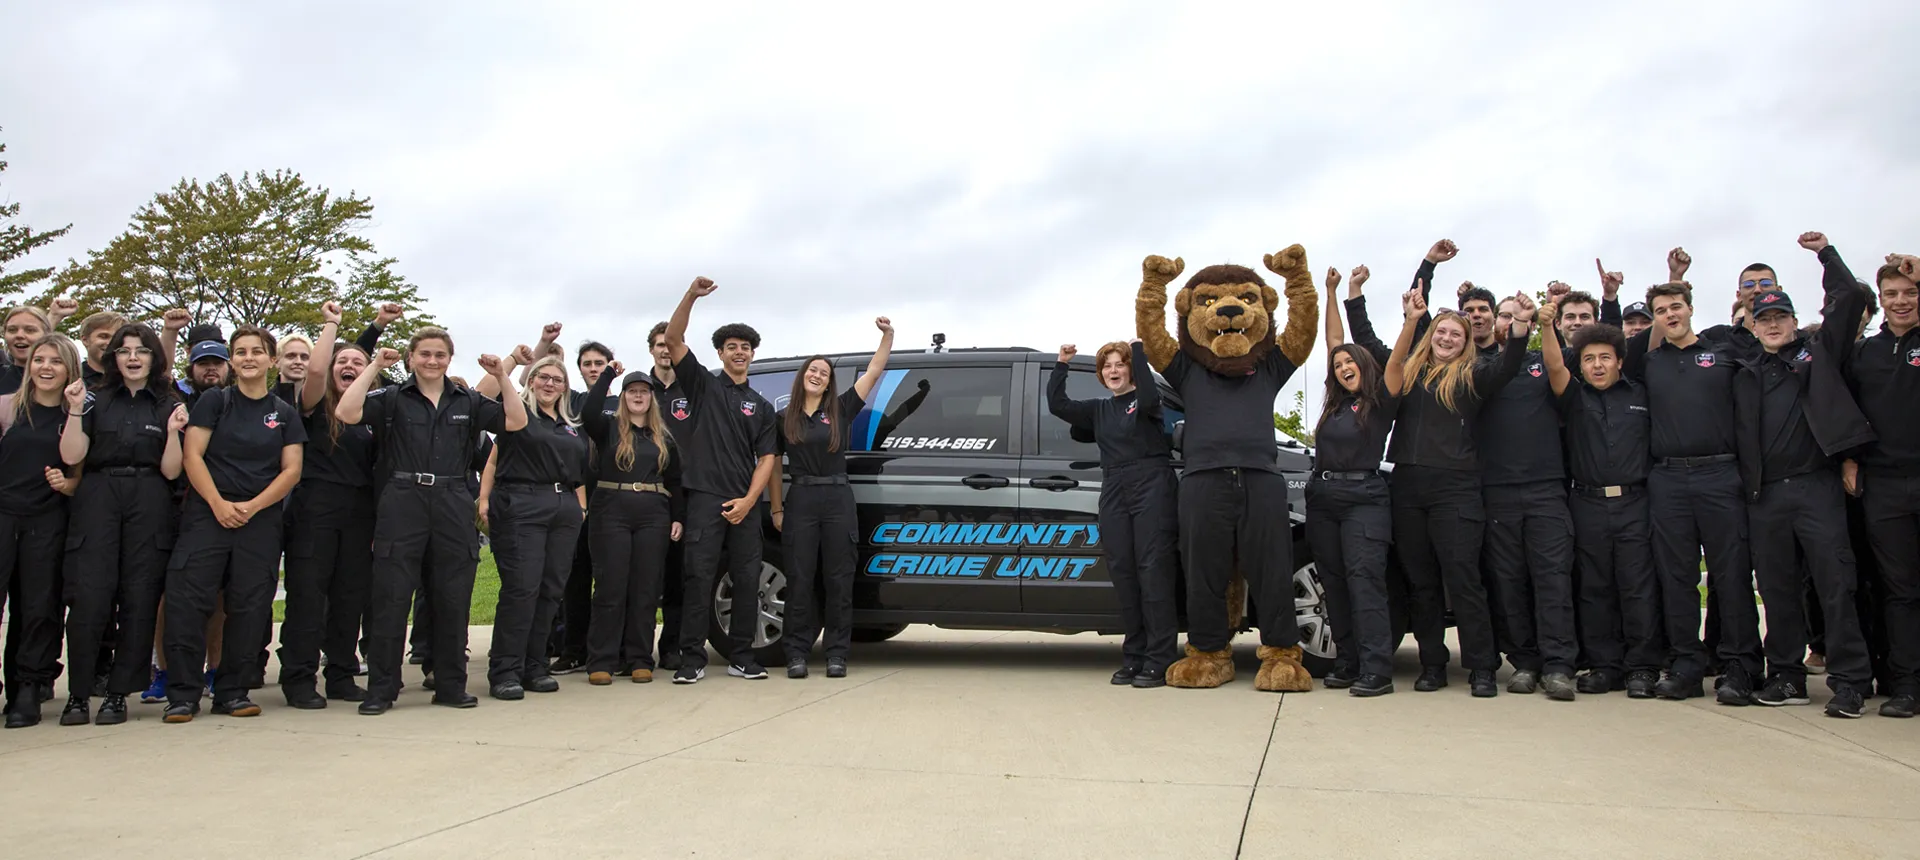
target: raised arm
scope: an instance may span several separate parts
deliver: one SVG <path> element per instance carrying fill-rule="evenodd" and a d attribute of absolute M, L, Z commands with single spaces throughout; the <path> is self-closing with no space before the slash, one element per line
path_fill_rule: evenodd
<path fill-rule="evenodd" d="M 1157 255 L 1150 255 L 1144 259 L 1142 266 L 1143 278 L 1136 296 L 1136 334 L 1145 344 L 1150 364 L 1154 370 L 1164 372 L 1178 350 L 1178 341 L 1168 333 L 1166 325 L 1167 285 L 1184 270 L 1183 258 L 1168 259 Z"/>
<path fill-rule="evenodd" d="M 694 302 L 698 299 L 714 292 L 717 288 L 713 281 L 703 276 L 695 279 L 681 299 L 669 320 L 664 336 L 673 361 L 677 365 L 686 354 L 688 349 L 684 339 Z"/>
<path fill-rule="evenodd" d="M 1071 425 L 1092 429 L 1094 407 L 1092 403 L 1069 398 L 1066 389 L 1071 359 L 1077 355 L 1077 348 L 1069 343 L 1060 347 L 1056 362 L 1049 375 L 1046 390 L 1046 397 L 1049 413 Z"/>
<path fill-rule="evenodd" d="M 500 391 L 500 400 L 504 412 L 503 425 L 506 432 L 516 432 L 525 428 L 530 421 L 525 405 L 515 391 L 513 383 L 509 377 L 507 367 L 499 357 L 491 355 L 482 355 L 479 359 L 479 366 L 497 381 Z"/>
<path fill-rule="evenodd" d="M 872 390 L 884 372 L 889 358 L 894 335 L 894 331 L 889 319 L 885 317 L 878 317 L 875 322 L 876 326 L 882 333 L 881 341 L 863 373 L 855 380 L 854 389 L 863 402 L 868 399 Z"/>
<path fill-rule="evenodd" d="M 361 373 L 342 394 L 335 408 L 335 417 L 344 424 L 352 425 L 362 423 L 366 398 L 376 379 L 382 376 L 386 370 L 398 362 L 400 357 L 398 351 L 388 348 L 377 350 L 374 362 L 368 371 Z"/>
<path fill-rule="evenodd" d="M 1400 333 L 1385 365 L 1383 380 L 1388 391 L 1397 397 L 1405 394 L 1409 387 L 1404 372 L 1406 363 L 1414 342 L 1416 330 L 1422 327 L 1422 318 L 1427 315 L 1426 292 L 1423 282 L 1416 282 L 1415 286 L 1408 294 L 1404 302 L 1405 319 Z"/>
<path fill-rule="evenodd" d="M 1567 366 L 1563 349 L 1558 339 L 1555 324 L 1557 319 L 1558 305 L 1550 302 L 1539 309 L 1539 322 L 1542 339 L 1541 352 L 1553 393 L 1558 397 L 1564 393 L 1571 379 L 1572 374 Z"/>
<path fill-rule="evenodd" d="M 1303 246 L 1295 243 L 1275 254 L 1265 256 L 1263 260 L 1267 268 L 1285 279 L 1285 291 L 1288 307 L 1286 326 L 1276 334 L 1275 342 L 1282 355 L 1296 368 L 1303 366 L 1310 357 L 1316 334 L 1315 318 L 1319 309 L 1317 293 L 1311 281 L 1311 275 Z"/>
<path fill-rule="evenodd" d="M 1136 368 L 1146 368 L 1147 372 L 1133 374 L 1136 388 L 1138 413 L 1143 416 L 1151 416 L 1157 423 L 1161 416 L 1161 399 L 1159 389 L 1146 354 L 1143 341 L 1135 337 L 1130 343 L 1132 366 Z"/>
<path fill-rule="evenodd" d="M 1508 339 L 1503 347 L 1498 361 L 1490 364 L 1482 362 L 1474 369 L 1476 394 L 1481 403 L 1491 400 L 1515 377 L 1526 360 L 1532 325 L 1537 309 L 1532 299 L 1522 291 L 1515 294 L 1516 307 L 1513 320 L 1508 333 Z"/>
<path fill-rule="evenodd" d="M 1822 264 L 1824 297 L 1820 330 L 1814 339 L 1815 345 L 1839 366 L 1844 366 L 1851 358 L 1853 342 L 1867 309 L 1865 293 L 1837 251 L 1822 233 L 1810 232 L 1799 237 L 1801 246 L 1816 253 Z"/>
<path fill-rule="evenodd" d="M 168 419 L 166 448 L 164 448 L 160 467 L 161 476 L 170 481 L 177 479 L 182 471 L 182 431 L 188 423 L 188 410 L 184 404 L 176 404 Z"/>
<path fill-rule="evenodd" d="M 332 373 L 331 368 L 335 343 L 342 314 L 339 302 L 327 301 L 321 308 L 324 321 L 319 337 L 314 344 L 308 373 L 299 393 L 299 409 L 303 414 L 315 408 L 322 402 Z"/>
<path fill-rule="evenodd" d="M 533 348 L 523 344 L 517 346 L 505 356 L 501 358 L 502 367 L 509 378 L 514 367 L 522 368 L 520 385 L 526 385 L 526 372 L 536 360 Z M 474 390 L 483 396 L 492 399 L 498 399 L 500 392 L 500 383 L 490 374 L 485 374 L 475 383 Z"/>
<path fill-rule="evenodd" d="M 580 417 L 589 439 L 598 444 L 605 445 L 615 443 L 612 420 L 606 415 L 603 407 L 613 380 L 624 377 L 624 367 L 621 362 L 615 361 L 609 363 L 589 389 L 584 399 Z M 656 402 L 652 408 L 658 408 L 660 404 Z"/>
<path fill-rule="evenodd" d="M 1330 357 L 1335 348 L 1344 345 L 1345 339 L 1340 317 L 1339 300 L 1336 290 L 1341 280 L 1341 276 L 1336 269 L 1329 267 L 1325 281 L 1328 295 L 1325 312 L 1325 345 Z"/>
<path fill-rule="evenodd" d="M 90 395 L 83 381 L 76 378 L 63 390 L 68 412 L 61 434 L 60 451 L 63 462 L 70 467 L 83 463 L 90 448 L 90 438 L 87 431 L 87 422 L 84 416 L 88 406 L 87 401 Z"/>

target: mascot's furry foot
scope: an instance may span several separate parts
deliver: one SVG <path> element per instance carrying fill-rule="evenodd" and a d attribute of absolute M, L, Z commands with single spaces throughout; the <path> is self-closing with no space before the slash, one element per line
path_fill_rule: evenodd
<path fill-rule="evenodd" d="M 1233 680 L 1235 673 L 1230 646 L 1214 652 L 1200 652 L 1190 644 L 1185 647 L 1186 656 L 1170 665 L 1165 674 L 1165 681 L 1169 686 L 1191 688 L 1211 688 L 1223 685 Z"/>
<path fill-rule="evenodd" d="M 1257 654 L 1262 663 L 1255 680 L 1255 688 L 1262 691 L 1293 692 L 1305 692 L 1313 689 L 1313 678 L 1301 663 L 1302 650 L 1298 645 L 1286 648 L 1259 646 Z"/>

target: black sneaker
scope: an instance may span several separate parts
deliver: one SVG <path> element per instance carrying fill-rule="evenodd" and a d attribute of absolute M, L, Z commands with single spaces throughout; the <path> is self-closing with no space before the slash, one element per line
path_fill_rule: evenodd
<path fill-rule="evenodd" d="M 675 673 L 673 677 L 673 684 L 693 684 L 704 678 L 704 668 L 696 668 L 688 666 L 681 666 Z"/>
<path fill-rule="evenodd" d="M 364 698 L 357 707 L 357 712 L 361 715 L 377 716 L 386 713 L 392 706 L 392 702 L 371 698 Z"/>
<path fill-rule="evenodd" d="M 1654 691 L 1657 698 L 1673 700 L 1682 700 L 1705 696 L 1703 679 L 1670 675 L 1656 683 Z"/>
<path fill-rule="evenodd" d="M 1391 677 L 1373 674 L 1361 674 L 1349 689 L 1349 695 L 1357 697 L 1370 697 L 1394 693 L 1394 685 Z"/>
<path fill-rule="evenodd" d="M 1754 703 L 1754 698 L 1749 681 L 1744 671 L 1734 666 L 1729 666 L 1727 673 L 1720 676 L 1716 682 L 1716 699 L 1721 705 L 1736 706 L 1747 706 Z"/>
<path fill-rule="evenodd" d="M 1826 716 L 1857 719 L 1863 716 L 1864 703 L 1861 694 L 1850 684 L 1839 684 L 1825 710 Z"/>
<path fill-rule="evenodd" d="M 549 667 L 549 673 L 553 675 L 560 675 L 572 673 L 578 671 L 584 667 L 586 660 L 568 656 L 562 656 L 551 663 Z"/>
<path fill-rule="evenodd" d="M 116 725 L 126 722 L 127 716 L 126 698 L 124 694 L 109 694 L 105 699 L 94 720 L 94 725 Z"/>
<path fill-rule="evenodd" d="M 657 665 L 661 670 L 672 671 L 680 669 L 681 655 L 677 650 L 669 650 L 661 652 Z"/>
<path fill-rule="evenodd" d="M 1511 676 L 1507 691 L 1516 694 L 1532 694 L 1539 688 L 1540 680 L 1539 672 L 1521 669 L 1514 672 Z"/>
<path fill-rule="evenodd" d="M 1656 687 L 1659 682 L 1657 674 L 1649 670 L 1637 670 L 1628 674 L 1626 681 L 1626 688 L 1629 698 L 1638 699 L 1650 699 L 1656 697 Z"/>
<path fill-rule="evenodd" d="M 323 709 L 327 708 L 327 699 L 323 698 L 312 687 L 300 687 L 296 688 L 283 688 L 283 694 L 288 706 L 297 709 L 308 709 L 312 710 Z"/>
<path fill-rule="evenodd" d="M 1498 687 L 1495 674 L 1492 670 L 1472 670 L 1469 674 L 1470 688 L 1472 697 L 1494 697 L 1498 695 Z"/>
<path fill-rule="evenodd" d="M 1143 668 L 1134 675 L 1130 682 L 1134 688 L 1152 688 L 1165 686 L 1164 670 L 1155 668 Z"/>
<path fill-rule="evenodd" d="M 1571 701 L 1576 699 L 1576 686 L 1571 676 L 1560 672 L 1553 672 L 1545 675 L 1541 681 L 1541 687 L 1549 698 L 1560 701 Z"/>
<path fill-rule="evenodd" d="M 1125 685 L 1130 684 L 1140 671 L 1140 667 L 1129 662 L 1113 673 L 1109 680 L 1112 685 Z"/>
<path fill-rule="evenodd" d="M 827 677 L 832 678 L 845 678 L 847 674 L 847 668 L 845 658 L 833 657 L 828 659 Z"/>
<path fill-rule="evenodd" d="M 489 691 L 490 696 L 498 700 L 509 701 L 523 700 L 525 696 L 525 689 L 521 683 L 510 680 L 491 685 Z"/>
<path fill-rule="evenodd" d="M 163 720 L 168 723 L 181 723 L 190 722 L 197 714 L 199 710 L 199 702 L 170 702 L 164 713 Z"/>
<path fill-rule="evenodd" d="M 1448 685 L 1446 666 L 1425 666 L 1415 684 L 1416 692 L 1429 692 L 1436 691 Z"/>
<path fill-rule="evenodd" d="M 787 666 L 787 677 L 791 679 L 803 679 L 809 676 L 807 661 L 803 658 L 793 658 L 788 661 Z"/>
<path fill-rule="evenodd" d="M 351 702 L 361 702 L 367 700 L 366 691 L 357 684 L 350 681 L 343 686 L 330 685 L 326 694 L 327 699 Z"/>
<path fill-rule="evenodd" d="M 749 658 L 744 660 L 730 663 L 728 670 L 729 675 L 751 680 L 764 679 L 768 677 L 767 672 L 754 660 Z"/>
<path fill-rule="evenodd" d="M 246 695 L 242 694 L 236 698 L 222 702 L 216 702 L 211 706 L 214 714 L 242 717 L 248 717 L 257 716 L 261 711 L 260 707 L 251 701 Z"/>
<path fill-rule="evenodd" d="M 1787 705 L 1809 705 L 1811 700 L 1803 683 L 1783 676 L 1775 676 L 1765 687 L 1753 696 L 1753 701 L 1764 706 L 1775 707 Z"/>
<path fill-rule="evenodd" d="M 523 679 L 522 686 L 525 692 L 542 693 L 551 693 L 559 691 L 559 683 L 549 675 L 544 674 Z"/>
<path fill-rule="evenodd" d="M 1620 676 L 1611 670 L 1601 669 L 1596 669 L 1578 677 L 1576 684 L 1577 692 L 1583 694 L 1603 694 L 1617 688 L 1620 682 Z"/>
<path fill-rule="evenodd" d="M 1343 663 L 1337 663 L 1322 680 L 1323 686 L 1330 689 L 1344 689 L 1352 687 L 1357 679 L 1358 675 L 1351 666 Z"/>
<path fill-rule="evenodd" d="M 70 696 L 63 710 L 60 720 L 60 725 L 67 726 L 88 725 L 91 721 L 91 717 L 88 698 L 75 695 Z"/>
<path fill-rule="evenodd" d="M 1920 701 L 1912 694 L 1894 694 L 1879 707 L 1879 714 L 1884 717 L 1899 718 L 1911 718 L 1915 715 L 1917 707 L 1920 707 Z"/>

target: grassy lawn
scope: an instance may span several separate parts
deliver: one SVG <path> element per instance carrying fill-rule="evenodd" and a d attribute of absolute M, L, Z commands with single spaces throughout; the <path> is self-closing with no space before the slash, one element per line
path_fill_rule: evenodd
<path fill-rule="evenodd" d="M 478 563 L 470 610 L 470 625 L 490 625 L 494 622 L 500 586 L 499 574 L 490 547 L 483 546 Z M 284 621 L 284 600 L 276 600 L 274 604 L 274 620 L 276 624 Z"/>

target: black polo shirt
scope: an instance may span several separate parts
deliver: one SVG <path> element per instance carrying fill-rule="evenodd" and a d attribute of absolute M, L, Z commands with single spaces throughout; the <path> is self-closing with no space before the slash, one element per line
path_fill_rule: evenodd
<path fill-rule="evenodd" d="M 575 414 L 584 420 L 587 413 L 586 404 L 591 394 L 591 390 L 583 392 L 570 392 L 571 406 Z M 598 412 L 609 418 L 617 415 L 620 399 L 618 395 L 607 395 L 602 397 Z"/>
<path fill-rule="evenodd" d="M 1802 338 L 1782 348 L 1778 354 L 1761 354 L 1756 362 L 1761 382 L 1760 425 L 1762 482 L 1771 482 L 1804 474 L 1833 465 L 1815 439 L 1804 412 L 1807 364 L 1812 354 Z"/>
<path fill-rule="evenodd" d="M 1657 459 L 1728 455 L 1737 453 L 1733 389 L 1738 367 L 1738 352 L 1726 342 L 1701 335 L 1685 349 L 1664 341 L 1658 349 L 1646 350 L 1646 333 L 1635 337 L 1644 359 L 1639 375 L 1645 384 L 1652 414 L 1651 456 Z M 1630 344 L 1629 359 L 1636 352 Z"/>
<path fill-rule="evenodd" d="M 438 407 L 420 392 L 414 379 L 368 393 L 362 422 L 372 430 L 383 459 L 375 468 L 389 472 L 423 473 L 439 476 L 468 476 L 485 432 L 504 433 L 504 410 L 500 402 L 486 398 L 464 386 L 446 379 Z"/>
<path fill-rule="evenodd" d="M 93 388 L 105 375 L 103 370 L 96 369 L 82 358 L 82 380 L 86 387 Z M 83 347 L 78 351 L 84 357 L 85 351 Z"/>
<path fill-rule="evenodd" d="M 838 420 L 831 419 L 824 403 L 803 423 L 802 440 L 796 443 L 789 439 L 785 431 L 784 417 L 786 409 L 776 415 L 776 451 L 788 458 L 786 468 L 789 475 L 796 477 L 827 477 L 846 474 L 846 452 L 851 444 L 851 427 L 853 419 L 866 403 L 855 390 L 849 389 L 838 396 Z M 787 409 L 800 409 L 804 405 L 798 400 L 790 401 Z M 829 451 L 829 442 L 838 437 L 837 450 Z"/>
<path fill-rule="evenodd" d="M 1569 468 L 1574 482 L 1593 487 L 1637 485 L 1646 482 L 1650 466 L 1651 411 L 1646 387 L 1630 379 L 1622 378 L 1606 390 L 1596 389 L 1582 379 L 1572 379 L 1557 402 L 1565 417 Z"/>
<path fill-rule="evenodd" d="M 373 472 L 376 455 L 373 432 L 365 423 L 340 426 L 336 440 L 325 403 L 302 416 L 308 437 L 302 468 L 302 484 L 316 481 L 358 488 L 373 486 Z"/>
<path fill-rule="evenodd" d="M 1269 350 L 1248 375 L 1230 378 L 1211 372 L 1188 357 L 1183 351 L 1176 352 L 1163 374 L 1169 385 L 1180 394 L 1187 415 L 1182 449 L 1185 473 L 1222 468 L 1251 469 L 1278 473 L 1278 446 L 1273 421 L 1273 403 L 1296 369 L 1277 346 Z"/>
<path fill-rule="evenodd" d="M 1878 440 L 1865 448 L 1858 461 L 1864 466 L 1882 470 L 1903 470 L 1908 474 L 1920 473 L 1920 326 L 1897 338 L 1884 324 L 1879 331 L 1855 343 L 1847 370 L 1847 380 L 1857 402 L 1877 434 Z"/>
<path fill-rule="evenodd" d="M 1387 439 L 1392 430 L 1398 402 L 1392 395 L 1383 393 L 1379 401 L 1368 413 L 1363 427 L 1359 415 L 1360 405 L 1359 398 L 1349 394 L 1327 412 L 1315 432 L 1315 471 L 1353 472 L 1377 470 L 1381 464 Z"/>
<path fill-rule="evenodd" d="M 25 417 L 14 413 L 16 403 L 8 402 L 4 404 L 11 424 L 0 438 L 0 513 L 18 517 L 31 517 L 58 509 L 64 498 L 47 483 L 45 469 L 50 467 L 65 470 L 65 465 L 58 448 L 67 414 L 63 405 L 47 406 L 30 402 Z"/>
<path fill-rule="evenodd" d="M 1550 380 L 1540 351 L 1527 351 L 1522 359 L 1518 372 L 1492 397 L 1486 401 L 1476 425 L 1476 443 L 1485 456 L 1481 458 L 1483 484 L 1491 486 L 1519 484 L 1544 480 L 1565 481 L 1559 417 Z M 1498 361 L 1504 347 L 1483 353 L 1483 361 Z M 1577 362 L 1569 367 L 1577 373 Z"/>
<path fill-rule="evenodd" d="M 685 408 L 693 417 L 694 425 L 686 440 L 687 464 L 685 478 L 687 489 L 731 499 L 743 497 L 750 488 L 759 457 L 776 454 L 776 414 L 771 404 L 746 383 L 736 384 L 703 368 L 690 348 L 675 367 L 676 381 L 684 387 Z M 683 407 L 670 403 L 668 415 Z"/>
<path fill-rule="evenodd" d="M 149 387 L 133 391 L 122 386 L 99 392 L 90 391 L 82 408 L 81 429 L 89 436 L 89 449 L 84 462 L 87 472 L 116 467 L 159 467 L 167 443 L 166 430 L 170 415 L 179 402 L 170 391 L 159 397 Z"/>
<path fill-rule="evenodd" d="M 538 409 L 530 409 L 526 428 L 500 433 L 496 441 L 499 450 L 495 474 L 495 483 L 562 484 L 571 489 L 583 483 L 589 455 L 587 439 L 580 427 L 567 424 Z"/>
<path fill-rule="evenodd" d="M 21 365 L 10 363 L 0 367 L 0 395 L 12 394 L 20 390 L 24 381 L 26 368 Z"/>
<path fill-rule="evenodd" d="M 1448 409 L 1429 386 L 1417 377 L 1399 401 L 1395 430 L 1390 441 L 1388 459 L 1397 464 L 1478 472 L 1480 468 L 1479 452 L 1475 441 L 1475 426 L 1480 421 L 1486 400 L 1495 397 L 1512 381 L 1525 357 L 1526 338 L 1510 338 L 1495 360 L 1476 362 L 1471 371 L 1472 385 L 1458 393 L 1452 410 Z M 1410 365 L 1406 373 L 1416 374 Z"/>
<path fill-rule="evenodd" d="M 664 385 L 657 375 L 651 377 L 654 388 L 654 400 L 668 430 L 676 439 L 685 439 L 692 430 L 694 415 L 690 401 L 687 397 L 685 384 L 677 374 L 673 385 Z"/>
<path fill-rule="evenodd" d="M 281 472 L 282 457 L 284 446 L 304 444 L 309 437 L 293 406 L 271 393 L 259 399 L 247 398 L 236 386 L 205 391 L 190 411 L 188 427 L 208 428 L 212 433 L 202 458 L 217 489 L 228 501 L 244 501 L 262 494 Z"/>

